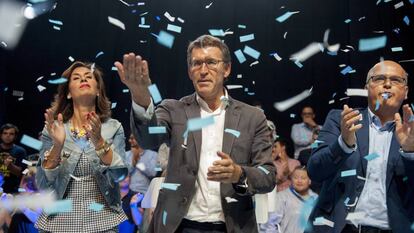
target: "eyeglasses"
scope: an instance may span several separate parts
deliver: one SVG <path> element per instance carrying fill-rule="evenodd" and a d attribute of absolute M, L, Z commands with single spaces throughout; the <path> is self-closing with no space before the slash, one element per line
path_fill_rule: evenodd
<path fill-rule="evenodd" d="M 368 83 L 370 79 L 371 80 L 373 84 L 378 85 L 383 85 L 386 81 L 388 79 L 390 81 L 391 85 L 398 86 L 403 86 L 407 84 L 407 80 L 404 78 L 399 77 L 395 76 L 387 77 L 384 75 L 377 75 L 369 78 Z"/>
<path fill-rule="evenodd" d="M 207 67 L 209 69 L 216 69 L 218 66 L 220 62 L 224 62 L 223 60 L 219 60 L 210 58 L 211 59 L 199 60 L 193 60 L 190 64 L 190 66 L 194 69 L 201 69 L 204 63 Z"/>

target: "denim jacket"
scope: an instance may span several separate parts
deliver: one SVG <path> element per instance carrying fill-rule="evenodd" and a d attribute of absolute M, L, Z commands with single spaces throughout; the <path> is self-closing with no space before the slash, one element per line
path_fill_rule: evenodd
<path fill-rule="evenodd" d="M 42 132 L 42 146 L 39 161 L 37 164 L 37 170 L 36 181 L 40 190 L 51 190 L 55 192 L 57 199 L 62 199 L 64 195 L 69 182 L 82 153 L 86 156 L 89 162 L 91 163 L 95 178 L 108 206 L 113 209 L 121 207 L 121 202 L 118 182 L 126 177 L 128 173 L 125 157 L 125 139 L 123 127 L 120 122 L 114 119 L 109 119 L 101 125 L 101 133 L 104 140 L 111 144 L 111 148 L 113 152 L 113 157 L 112 162 L 109 166 L 102 164 L 99 158 L 92 143 L 82 149 L 76 144 L 70 131 L 70 122 L 64 123 L 66 134 L 64 145 L 61 154 L 62 161 L 56 168 L 50 169 L 45 169 L 42 165 L 45 152 L 51 149 L 53 142 L 45 127 Z"/>

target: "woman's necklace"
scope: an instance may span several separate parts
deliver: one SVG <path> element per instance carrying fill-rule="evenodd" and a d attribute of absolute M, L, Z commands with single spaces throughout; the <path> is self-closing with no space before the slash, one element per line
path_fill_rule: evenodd
<path fill-rule="evenodd" d="M 74 127 L 71 121 L 70 122 L 70 131 L 75 142 L 81 149 L 88 147 L 90 144 L 90 139 L 88 134 L 86 130 L 82 128 L 79 129 L 79 128 Z"/>

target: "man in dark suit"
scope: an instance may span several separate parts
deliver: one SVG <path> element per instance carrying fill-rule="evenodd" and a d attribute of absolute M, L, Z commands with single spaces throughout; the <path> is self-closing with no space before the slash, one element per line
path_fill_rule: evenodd
<path fill-rule="evenodd" d="M 238 101 L 230 97 L 224 87 L 224 81 L 229 77 L 231 69 L 231 57 L 228 47 L 219 39 L 208 35 L 204 35 L 191 42 L 187 51 L 188 73 L 196 92 L 179 100 L 164 100 L 154 109 L 148 89 L 150 82 L 147 62 L 132 53 L 124 55 L 123 64 L 116 62 L 121 81 L 127 85 L 131 92 L 133 101 L 133 110 L 131 115 L 132 131 L 144 148 L 154 148 L 166 141 L 170 146 L 170 154 L 165 182 L 179 184 L 176 190 L 165 188 L 160 190 L 157 206 L 148 232 L 177 232 L 258 232 L 252 199 L 252 194 L 271 192 L 275 185 L 275 170 L 271 157 L 270 135 L 263 112 L 256 108 Z M 187 131 L 187 120 L 199 118 L 214 117 L 214 124 L 210 124 L 199 130 Z M 149 126 L 165 126 L 166 134 L 148 134 Z"/>
<path fill-rule="evenodd" d="M 368 109 L 353 109 L 344 104 L 343 110 L 332 110 L 328 115 L 319 135 L 318 140 L 323 142 L 313 153 L 308 162 L 309 172 L 312 180 L 324 183 L 317 203 L 309 220 L 314 224 L 309 232 L 337 233 L 370 232 L 384 232 L 405 233 L 411 232 L 410 227 L 414 219 L 414 197 L 413 193 L 414 181 L 414 121 L 413 112 L 407 104 L 402 107 L 403 113 L 402 120 L 399 113 L 402 103 L 407 97 L 408 89 L 408 75 L 398 63 L 391 61 L 382 61 L 371 68 L 367 75 L 366 86 L 368 93 Z"/>

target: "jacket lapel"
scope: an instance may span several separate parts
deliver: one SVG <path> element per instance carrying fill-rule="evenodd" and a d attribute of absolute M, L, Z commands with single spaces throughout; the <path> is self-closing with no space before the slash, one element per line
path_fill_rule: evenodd
<path fill-rule="evenodd" d="M 366 177 L 367 161 L 367 160 L 363 158 L 369 153 L 369 121 L 369 116 L 368 109 L 366 109 L 362 111 L 362 114 L 363 118 L 362 123 L 363 127 L 359 130 L 356 133 L 358 150 L 359 150 L 361 162 L 362 164 L 362 175 Z"/>
<path fill-rule="evenodd" d="M 196 100 L 196 96 L 195 93 L 192 95 L 188 96 L 188 98 L 184 99 L 185 105 L 184 109 L 187 117 L 187 121 L 190 119 L 195 118 L 199 118 L 201 117 L 200 112 L 200 108 Z M 195 164 L 199 164 L 201 147 L 202 139 L 202 131 L 200 130 L 196 130 L 198 131 L 193 131 L 188 133 L 187 139 L 187 143 L 190 144 L 190 140 L 192 137 L 193 141 L 192 143 L 195 145 L 196 151 L 196 155 L 197 163 Z"/>
<path fill-rule="evenodd" d="M 386 184 L 386 190 L 388 190 L 390 183 L 392 179 L 392 175 L 394 171 L 395 165 L 396 164 L 398 163 L 399 155 L 399 150 L 400 146 L 399 141 L 398 143 L 395 133 L 395 129 L 392 138 L 389 152 L 387 165 Z"/>
<path fill-rule="evenodd" d="M 236 102 L 230 97 L 229 98 L 229 105 L 226 110 L 225 117 L 224 130 L 228 129 L 237 130 L 238 126 L 237 128 L 240 118 L 240 108 Z M 231 151 L 235 138 L 233 134 L 225 132 L 223 132 L 223 142 L 222 151 L 225 153 L 230 155 Z"/>

